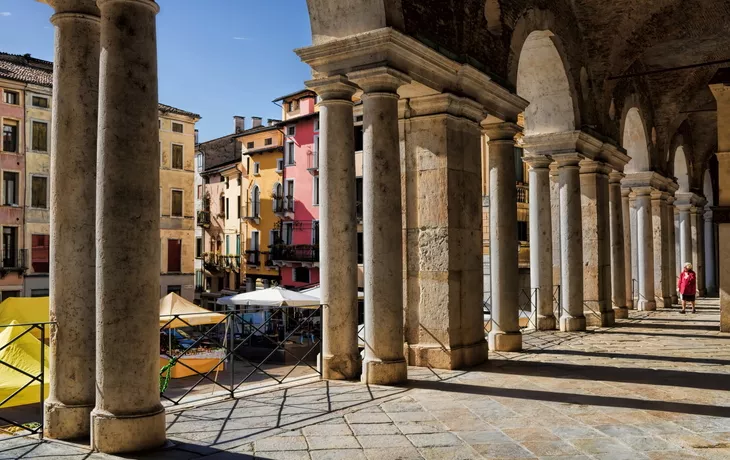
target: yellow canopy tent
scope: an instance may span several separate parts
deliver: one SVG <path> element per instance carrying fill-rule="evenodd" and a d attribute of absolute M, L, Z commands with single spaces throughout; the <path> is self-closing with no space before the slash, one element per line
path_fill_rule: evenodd
<path fill-rule="evenodd" d="M 209 324 L 216 324 L 223 321 L 227 316 L 219 313 L 215 313 L 198 306 L 174 293 L 171 293 L 160 300 L 160 313 L 159 324 L 161 328 L 170 329 Z M 180 315 L 178 318 L 174 315 Z"/>
<path fill-rule="evenodd" d="M 0 325 L 7 325 L 15 321 L 20 324 L 38 323 L 49 322 L 49 297 L 38 297 L 34 298 L 20 297 L 16 297 L 7 299 L 0 304 Z M 32 332 L 35 337 L 40 338 L 40 330 L 36 329 Z M 46 338 L 49 338 L 50 326 L 46 324 Z"/>
<path fill-rule="evenodd" d="M 41 342 L 30 333 L 22 334 L 29 328 L 25 326 L 0 327 L 0 404 L 33 379 L 32 378 L 8 366 L 10 365 L 35 377 L 40 373 L 41 351 Z M 2 404 L 3 408 L 32 404 L 40 402 L 40 382 L 36 380 L 10 399 Z M 44 393 L 47 398 L 49 391 L 49 377 L 48 360 L 50 353 L 47 345 L 43 345 L 44 349 Z M 11 321 L 10 325 L 18 325 L 18 321 Z"/>

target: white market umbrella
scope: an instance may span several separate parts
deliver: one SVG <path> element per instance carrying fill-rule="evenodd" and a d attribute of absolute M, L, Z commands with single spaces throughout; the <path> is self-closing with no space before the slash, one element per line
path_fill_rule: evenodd
<path fill-rule="evenodd" d="M 318 286 L 300 291 L 303 293 L 310 296 L 316 297 L 316 298 L 321 300 L 321 287 L 319 284 Z M 358 300 L 364 300 L 364 293 L 362 290 L 358 290 Z"/>
<path fill-rule="evenodd" d="M 223 297 L 218 299 L 217 303 L 223 305 L 246 305 L 259 306 L 280 307 L 284 306 L 304 308 L 318 308 L 320 303 L 319 298 L 299 292 L 289 290 L 279 287 L 273 287 L 271 288 L 244 293 L 228 297 Z"/>

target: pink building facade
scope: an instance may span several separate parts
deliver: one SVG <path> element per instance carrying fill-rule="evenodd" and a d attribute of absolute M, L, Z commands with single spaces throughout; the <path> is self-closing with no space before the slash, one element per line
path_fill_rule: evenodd
<path fill-rule="evenodd" d="M 284 133 L 284 166 L 282 190 L 286 209 L 281 214 L 279 243 L 272 250 L 272 260 L 281 267 L 281 284 L 286 287 L 298 288 L 319 283 L 319 114 L 316 108 L 317 97 L 315 93 L 306 90 L 280 98 L 276 102 L 282 104 L 283 121 L 280 125 Z"/>

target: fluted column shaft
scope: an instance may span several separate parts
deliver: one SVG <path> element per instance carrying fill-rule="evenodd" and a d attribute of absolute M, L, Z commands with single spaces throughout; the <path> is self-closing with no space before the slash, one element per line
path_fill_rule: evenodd
<path fill-rule="evenodd" d="M 529 165 L 529 191 L 530 197 L 529 201 L 530 253 L 530 269 L 531 287 L 535 294 L 536 311 L 534 315 L 536 328 L 540 330 L 552 330 L 556 328 L 556 320 L 553 310 L 552 238 L 553 240 L 550 183 L 550 166 L 552 158 L 541 155 L 527 156 L 523 160 Z"/>
<path fill-rule="evenodd" d="M 636 204 L 637 250 L 637 258 L 639 289 L 639 310 L 647 311 L 656 309 L 655 295 L 654 254 L 654 243 L 652 223 L 652 203 L 651 195 L 652 189 L 649 187 L 639 187 L 634 189 L 636 196 Z"/>
<path fill-rule="evenodd" d="M 403 296 L 402 209 L 398 114 L 398 87 L 409 81 L 408 77 L 390 68 L 381 67 L 352 73 L 347 76 L 363 89 L 364 143 L 363 161 L 364 251 L 365 294 L 367 300 L 365 310 L 365 327 L 366 349 L 362 372 L 362 381 L 369 384 L 395 384 L 407 380 L 407 368 L 404 353 Z"/>
<path fill-rule="evenodd" d="M 631 220 L 630 201 L 629 197 L 631 189 L 621 187 L 620 193 L 621 193 L 622 220 L 622 224 L 624 260 L 625 268 L 624 274 L 625 300 L 625 305 L 627 309 L 634 309 L 633 298 L 633 284 L 632 262 L 631 264 L 632 254 Z"/>
<path fill-rule="evenodd" d="M 558 164 L 560 179 L 560 225 L 561 247 L 561 295 L 562 315 L 560 319 L 560 331 L 580 331 L 586 329 L 586 320 L 583 310 L 583 243 L 581 209 L 581 188 L 579 166 L 582 156 L 575 154 L 563 154 L 554 156 Z"/>
<path fill-rule="evenodd" d="M 90 415 L 95 403 L 95 290 L 96 251 L 95 246 L 95 190 L 100 41 L 99 11 L 93 1 L 81 1 L 71 9 L 59 8 L 51 20 L 55 28 L 55 64 L 53 94 L 50 167 L 51 178 L 50 255 L 50 318 L 56 322 L 54 334 L 50 336 L 50 394 L 45 403 L 45 435 L 57 439 L 71 439 L 88 436 L 90 431 Z"/>
<path fill-rule="evenodd" d="M 623 205 L 624 201 L 622 197 L 621 179 L 625 176 L 618 172 L 612 172 L 609 176 L 609 190 L 610 202 L 609 206 L 610 222 L 611 266 L 611 292 L 613 308 L 616 318 L 628 318 L 626 276 L 625 251 L 625 230 L 623 217 L 624 213 Z"/>
<path fill-rule="evenodd" d="M 132 452 L 158 447 L 165 442 L 165 414 L 159 398 L 159 292 L 160 274 L 159 149 L 156 26 L 157 3 L 150 0 L 98 0 L 101 16 L 101 45 L 96 238 L 97 254 L 97 300 L 96 406 L 92 414 L 92 447 L 104 453 Z"/>
<path fill-rule="evenodd" d="M 320 124 L 319 180 L 320 190 L 320 238 L 319 242 L 321 301 L 323 305 L 322 320 L 322 378 L 331 380 L 354 379 L 361 373 L 361 367 L 357 336 L 358 320 L 357 300 L 358 280 L 357 258 L 356 183 L 352 97 L 357 88 L 345 78 L 338 76 L 321 80 L 313 80 L 306 83 L 307 87 L 317 92 L 321 99 L 319 104 Z"/>
<path fill-rule="evenodd" d="M 518 351 L 522 349 L 522 338 L 519 326 L 518 244 L 517 237 L 516 182 L 514 151 L 514 136 L 521 130 L 517 125 L 509 123 L 485 126 L 485 132 L 489 138 L 489 143 L 490 227 L 490 256 L 492 295 L 492 308 L 491 315 L 492 327 L 488 339 L 490 350 L 503 351 Z"/>

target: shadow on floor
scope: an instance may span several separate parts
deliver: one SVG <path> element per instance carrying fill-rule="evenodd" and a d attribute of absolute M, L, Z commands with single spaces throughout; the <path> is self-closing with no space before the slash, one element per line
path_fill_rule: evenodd
<path fill-rule="evenodd" d="M 643 319 L 636 322 L 623 322 L 617 323 L 617 327 L 626 328 L 658 329 L 681 330 L 710 331 L 719 331 L 719 322 L 715 322 L 716 326 L 708 325 L 682 324 L 670 324 L 652 323 L 646 324 Z M 691 316 L 688 320 L 691 320 Z"/>
<path fill-rule="evenodd" d="M 645 355 L 639 354 L 618 353 L 604 352 L 591 352 L 578 350 L 550 349 L 544 349 L 528 350 L 527 352 L 531 354 L 548 354 L 561 355 L 584 356 L 590 356 L 602 358 L 642 360 L 649 360 L 675 362 L 694 364 L 705 364 L 730 365 L 730 360 L 724 360 L 708 358 L 696 358 L 672 356 Z"/>
<path fill-rule="evenodd" d="M 621 326 L 615 328 L 591 331 L 594 333 L 599 334 L 612 334 L 614 335 L 621 334 L 633 336 L 667 337 L 686 338 L 713 339 L 727 340 L 730 339 L 730 334 L 724 335 L 708 335 L 679 333 L 675 334 L 665 333 L 643 332 L 636 332 L 628 331 Z M 719 327 L 713 330 L 719 333 Z"/>

